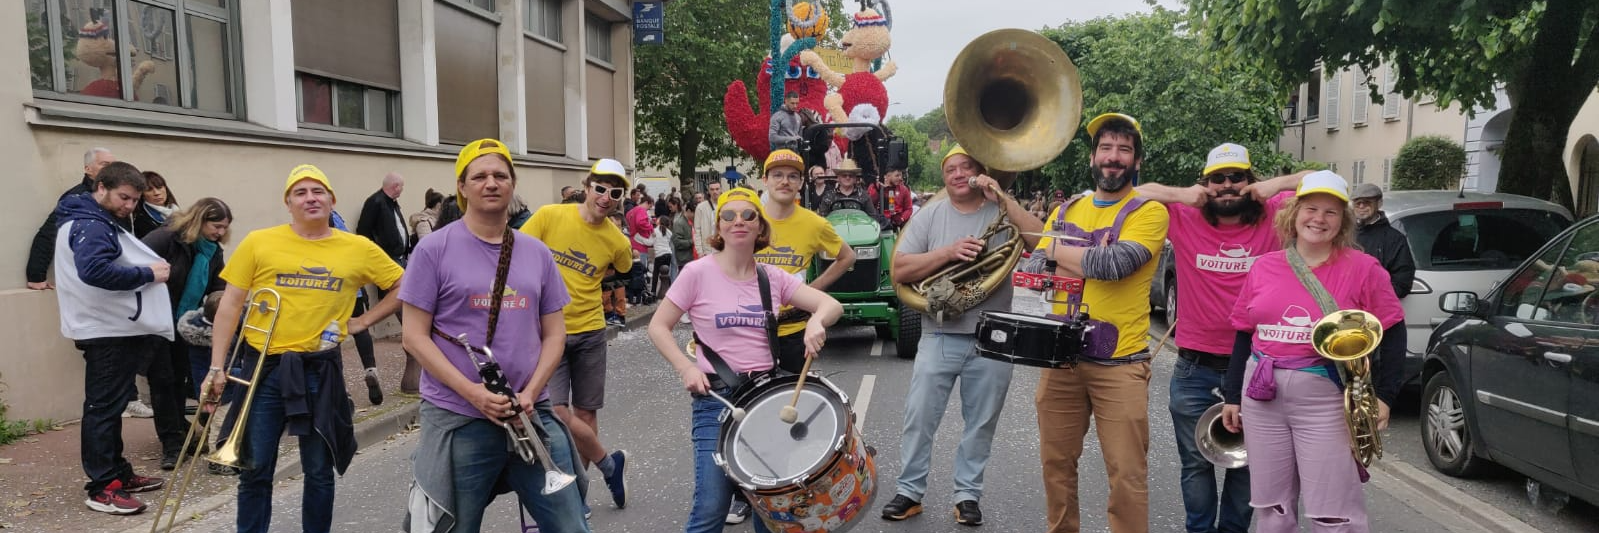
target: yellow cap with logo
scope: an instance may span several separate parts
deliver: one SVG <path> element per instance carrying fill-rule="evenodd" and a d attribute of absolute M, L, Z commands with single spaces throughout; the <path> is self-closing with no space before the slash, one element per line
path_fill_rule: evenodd
<path fill-rule="evenodd" d="M 314 165 L 308 164 L 302 164 L 291 170 L 286 182 L 284 192 L 284 196 L 286 199 L 294 185 L 300 181 L 307 179 L 313 180 L 321 184 L 327 191 L 330 197 L 336 202 L 336 196 L 328 178 L 319 168 Z"/>

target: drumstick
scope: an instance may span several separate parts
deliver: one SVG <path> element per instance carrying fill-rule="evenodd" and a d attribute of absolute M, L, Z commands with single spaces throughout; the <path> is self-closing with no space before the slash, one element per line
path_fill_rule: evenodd
<path fill-rule="evenodd" d="M 1152 356 L 1158 356 L 1159 352 L 1163 349 L 1164 345 L 1175 329 L 1177 323 L 1177 319 L 1173 319 L 1166 332 L 1161 337 L 1152 354 Z"/>
<path fill-rule="evenodd" d="M 796 385 L 794 394 L 789 405 L 783 407 L 780 413 L 780 420 L 787 424 L 792 424 L 796 422 L 797 418 L 797 412 L 796 405 L 811 363 L 814 357 L 808 356 L 805 360 L 799 379 Z"/>

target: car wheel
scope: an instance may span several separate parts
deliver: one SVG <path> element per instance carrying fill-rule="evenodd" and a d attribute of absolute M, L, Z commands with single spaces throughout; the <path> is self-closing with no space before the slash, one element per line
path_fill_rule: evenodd
<path fill-rule="evenodd" d="M 919 313 L 902 304 L 898 311 L 900 316 L 899 329 L 896 335 L 896 355 L 903 359 L 914 359 L 917 353 L 920 337 L 922 320 Z"/>
<path fill-rule="evenodd" d="M 1424 390 L 1424 419 L 1422 425 L 1422 441 L 1430 462 L 1438 471 L 1451 476 L 1461 477 L 1470 476 L 1479 470 L 1484 460 L 1475 455 L 1472 429 L 1464 407 L 1464 403 L 1452 378 L 1447 371 L 1440 371 L 1428 380 Z"/>
<path fill-rule="evenodd" d="M 1168 279 L 1166 283 L 1164 292 L 1166 300 L 1165 305 L 1167 323 L 1168 327 L 1174 324 L 1177 316 L 1177 287 L 1176 280 L 1174 277 Z"/>

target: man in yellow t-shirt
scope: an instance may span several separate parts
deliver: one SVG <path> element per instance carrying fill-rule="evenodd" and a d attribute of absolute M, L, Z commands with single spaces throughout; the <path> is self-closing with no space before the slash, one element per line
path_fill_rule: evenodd
<path fill-rule="evenodd" d="M 1108 113 L 1092 119 L 1086 128 L 1092 139 L 1090 169 L 1096 185 L 1094 194 L 1060 206 L 1044 221 L 1048 230 L 1075 235 L 1085 241 L 1043 239 L 1036 248 L 1058 263 L 1057 274 L 1086 280 L 1080 299 L 1099 333 L 1115 331 L 1115 337 L 1092 337 L 1078 365 L 1060 369 L 1043 369 L 1035 397 L 1049 532 L 1079 531 L 1078 464 L 1091 417 L 1094 421 L 1109 475 L 1110 497 L 1107 511 L 1110 531 L 1117 533 L 1148 532 L 1147 452 L 1148 448 L 1148 388 L 1151 356 L 1146 341 L 1149 324 L 1149 292 L 1157 262 L 1151 260 L 1161 249 L 1167 230 L 1168 214 L 1163 205 L 1138 196 L 1134 188 L 1143 158 L 1142 132 L 1135 118 L 1117 113 Z M 1066 305 L 1057 305 L 1054 313 L 1066 314 Z"/>
<path fill-rule="evenodd" d="M 270 529 L 272 486 L 280 437 L 286 428 L 299 439 L 300 457 L 305 471 L 303 509 L 306 530 L 327 530 L 331 525 L 335 472 L 344 473 L 354 455 L 353 406 L 345 389 L 339 344 L 346 336 L 361 332 L 398 310 L 397 290 L 404 270 L 371 240 L 334 229 L 329 223 L 336 199 L 328 178 L 312 164 L 293 168 L 285 186 L 284 198 L 292 223 L 250 232 L 240 244 L 219 276 L 227 283 L 214 323 L 215 339 L 232 339 L 246 303 L 265 302 L 278 308 L 265 314 L 252 307 L 240 357 L 246 378 L 262 365 L 244 435 L 254 468 L 242 471 L 239 481 L 237 527 L 239 532 L 264 532 Z M 215 395 L 223 392 L 225 359 L 232 342 L 213 342 L 211 368 L 206 380 Z M 362 316 L 351 318 L 358 290 L 370 282 L 389 293 Z M 275 290 L 279 299 L 256 295 L 248 302 L 254 290 Z M 266 334 L 255 329 L 272 327 L 271 346 L 265 345 Z M 238 412 L 228 412 L 228 427 Z"/>
<path fill-rule="evenodd" d="M 824 291 L 853 266 L 857 257 L 852 247 L 846 245 L 828 221 L 809 209 L 798 205 L 797 200 L 803 186 L 804 163 L 799 155 L 791 150 L 784 149 L 771 152 L 764 165 L 763 183 L 766 191 L 762 205 L 772 226 L 771 246 L 757 252 L 756 261 L 774 266 L 803 279 L 817 253 L 825 253 L 836 258 L 835 262 L 808 284 L 812 287 Z M 785 305 L 779 312 L 779 367 L 797 374 L 803 367 L 805 349 L 803 335 L 808 315 Z"/>
<path fill-rule="evenodd" d="M 625 166 L 613 159 L 599 159 L 582 182 L 585 194 L 582 203 L 545 205 L 537 211 L 519 230 L 544 242 L 552 253 L 572 302 L 563 309 L 567 336 L 564 356 L 546 387 L 556 413 L 568 425 L 583 461 L 599 466 L 618 508 L 626 507 L 627 489 L 623 475 L 627 458 L 624 450 L 606 451 L 597 434 L 597 412 L 604 404 L 607 350 L 605 336 L 606 323 L 601 303 L 601 283 L 609 268 L 624 274 L 632 268 L 632 251 L 629 241 L 607 215 L 618 208 L 629 186 Z"/>

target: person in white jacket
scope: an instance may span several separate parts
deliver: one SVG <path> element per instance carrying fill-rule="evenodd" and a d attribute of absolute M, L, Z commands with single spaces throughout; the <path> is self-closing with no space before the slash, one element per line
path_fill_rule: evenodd
<path fill-rule="evenodd" d="M 695 216 L 693 241 L 697 257 L 707 257 L 714 251 L 707 241 L 716 231 L 715 209 L 713 204 L 723 191 L 719 180 L 713 180 L 707 186 L 706 199 L 695 208 Z"/>
<path fill-rule="evenodd" d="M 672 247 L 672 241 L 673 233 L 669 230 L 672 216 L 661 216 L 656 219 L 654 232 L 647 240 L 652 249 L 651 292 L 656 295 L 663 295 L 678 267 L 675 263 Z"/>
<path fill-rule="evenodd" d="M 117 162 L 106 165 L 95 176 L 93 193 L 65 196 L 55 209 L 59 223 L 53 251 L 62 334 L 84 352 L 85 380 L 80 457 L 87 477 L 85 505 L 93 510 L 111 514 L 133 514 L 143 511 L 146 505 L 128 494 L 162 488 L 164 479 L 137 475 L 123 454 L 121 415 L 133 395 L 138 365 L 153 349 L 151 338 L 156 335 L 172 341 L 174 332 L 170 299 L 165 285 L 171 266 L 115 220 L 127 218 L 138 206 L 147 182 L 138 169 L 127 163 Z"/>

